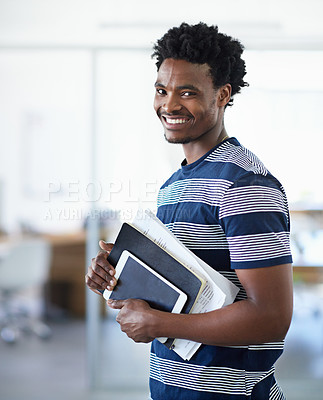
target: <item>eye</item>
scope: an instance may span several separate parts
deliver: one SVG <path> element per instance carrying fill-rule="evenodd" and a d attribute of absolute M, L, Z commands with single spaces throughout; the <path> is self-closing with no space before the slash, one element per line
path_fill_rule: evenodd
<path fill-rule="evenodd" d="M 196 95 L 196 93 L 194 92 L 188 91 L 184 91 L 186 92 L 182 92 L 181 96 L 184 97 L 190 97 Z"/>
<path fill-rule="evenodd" d="M 159 95 L 166 95 L 166 91 L 164 89 L 160 88 L 156 88 L 156 93 Z"/>

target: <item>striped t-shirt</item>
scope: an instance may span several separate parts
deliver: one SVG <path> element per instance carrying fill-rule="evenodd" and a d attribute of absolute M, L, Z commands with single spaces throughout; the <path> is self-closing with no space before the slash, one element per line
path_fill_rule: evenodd
<path fill-rule="evenodd" d="M 211 266 L 240 287 L 236 302 L 247 297 L 237 277 L 235 269 L 257 268 L 278 265 L 292 262 L 289 243 L 289 216 L 287 200 L 282 186 L 269 172 L 258 158 L 239 143 L 237 139 L 230 138 L 215 147 L 194 163 L 183 166 L 171 176 L 161 188 L 158 197 L 158 210 L 157 215 L 166 226 L 192 251 Z M 184 361 L 173 351 L 168 349 L 155 339 L 152 344 L 150 366 L 150 379 L 151 399 L 156 400 L 194 400 L 198 399 L 229 400 L 277 400 L 285 398 L 274 378 L 274 364 L 283 351 L 283 342 L 244 346 L 216 346 L 202 345 L 190 361 Z"/>

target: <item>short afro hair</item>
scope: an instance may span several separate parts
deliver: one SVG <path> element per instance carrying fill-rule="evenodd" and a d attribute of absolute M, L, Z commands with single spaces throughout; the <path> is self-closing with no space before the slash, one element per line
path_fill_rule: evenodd
<path fill-rule="evenodd" d="M 249 85 L 243 79 L 246 73 L 245 62 L 241 58 L 244 48 L 239 41 L 219 32 L 217 26 L 209 26 L 201 22 L 193 26 L 183 22 L 179 27 L 173 27 L 160 39 L 154 44 L 152 57 L 157 59 L 156 65 L 158 70 L 165 59 L 170 58 L 184 60 L 192 63 L 203 64 L 208 63 L 215 90 L 229 82 L 232 88 L 231 99 L 227 105 L 232 105 L 233 101 L 232 96 L 240 92 L 241 88 Z"/>

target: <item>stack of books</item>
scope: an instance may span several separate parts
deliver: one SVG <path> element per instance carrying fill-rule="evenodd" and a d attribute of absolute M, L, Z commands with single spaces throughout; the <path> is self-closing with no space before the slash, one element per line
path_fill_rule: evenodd
<path fill-rule="evenodd" d="M 103 295 L 107 299 L 124 299 L 133 298 L 145 300 L 154 308 L 164 311 L 182 313 L 195 313 L 206 312 L 216 309 L 233 302 L 238 290 L 236 286 L 201 260 L 178 240 L 152 212 L 146 211 L 144 215 L 138 215 L 131 224 L 123 223 L 108 259 L 111 264 L 116 270 L 117 285 L 112 292 L 106 290 Z M 190 359 L 199 347 L 200 343 L 174 338 L 158 338 L 164 345 L 178 353 L 184 359 Z"/>

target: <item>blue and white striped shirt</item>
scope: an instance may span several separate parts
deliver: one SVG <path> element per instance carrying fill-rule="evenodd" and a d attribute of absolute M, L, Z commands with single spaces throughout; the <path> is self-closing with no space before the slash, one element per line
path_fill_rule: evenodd
<path fill-rule="evenodd" d="M 283 264 L 292 262 L 289 241 L 289 212 L 285 193 L 280 183 L 270 174 L 261 161 L 234 138 L 230 138 L 218 145 L 192 164 L 184 165 L 168 179 L 159 191 L 157 216 L 182 242 L 198 256 L 233 282 L 240 288 L 236 301 L 246 298 L 246 294 L 237 277 L 234 269 L 257 268 Z M 199 399 L 226 400 L 280 400 L 285 398 L 274 378 L 274 364 L 283 351 L 283 342 L 244 346 L 216 346 L 202 345 L 190 361 L 184 361 L 178 355 L 155 340 L 152 344 L 150 378 L 151 396 L 153 400 L 175 399 L 195 400 Z"/>

